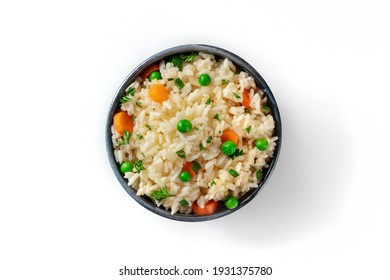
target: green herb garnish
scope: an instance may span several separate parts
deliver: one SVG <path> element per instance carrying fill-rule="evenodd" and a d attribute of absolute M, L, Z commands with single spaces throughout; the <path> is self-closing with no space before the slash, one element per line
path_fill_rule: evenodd
<path fill-rule="evenodd" d="M 212 101 L 211 102 L 211 97 L 209 97 L 206 101 L 205 103 L 206 105 L 210 105 Z"/>
<path fill-rule="evenodd" d="M 120 103 L 121 105 L 128 102 L 132 101 L 132 99 L 126 95 L 125 95 L 120 99 Z"/>
<path fill-rule="evenodd" d="M 245 129 L 248 134 L 250 133 L 251 129 L 251 125 L 250 125 Z"/>
<path fill-rule="evenodd" d="M 137 173 L 139 173 L 143 170 L 145 170 L 145 166 L 144 168 L 143 164 L 141 160 L 136 160 L 135 165 L 134 163 L 135 170 L 136 168 Z"/>
<path fill-rule="evenodd" d="M 215 114 L 213 118 L 213 119 L 217 119 L 216 120 L 220 121 L 220 118 L 219 114 Z"/>
<path fill-rule="evenodd" d="M 176 154 L 181 158 L 186 158 L 186 154 L 184 150 L 179 150 L 181 151 L 177 151 Z"/>
<path fill-rule="evenodd" d="M 132 96 L 136 95 L 135 94 L 136 89 L 132 87 L 131 87 L 127 89 L 127 94 L 131 95 Z"/>
<path fill-rule="evenodd" d="M 141 108 L 141 102 L 136 101 L 138 102 L 134 103 L 137 104 L 135 105 Z"/>
<path fill-rule="evenodd" d="M 180 91 L 184 86 L 184 83 L 183 82 L 180 78 L 176 78 L 175 80 L 175 84 Z"/>
<path fill-rule="evenodd" d="M 132 134 L 132 133 L 129 132 L 125 130 L 123 134 L 123 139 L 118 140 L 117 145 L 120 146 L 125 144 L 129 144 L 129 140 Z"/>
<path fill-rule="evenodd" d="M 229 156 L 232 160 L 233 159 L 236 157 L 241 156 L 245 154 L 243 150 L 238 150 L 238 149 L 234 152 L 235 153 Z"/>
<path fill-rule="evenodd" d="M 207 140 L 207 142 L 209 145 L 212 141 L 212 138 L 214 137 L 210 136 L 209 136 Z"/>
<path fill-rule="evenodd" d="M 233 95 L 238 99 L 242 98 L 237 94 L 234 92 L 233 91 Z"/>
<path fill-rule="evenodd" d="M 192 163 L 192 170 L 195 172 L 197 172 L 201 167 L 198 162 L 194 161 Z"/>
<path fill-rule="evenodd" d="M 215 180 L 213 179 L 210 184 L 210 186 L 215 186 L 216 184 Z"/>
<path fill-rule="evenodd" d="M 136 118 L 137 117 L 133 115 L 132 118 L 132 122 L 134 123 Z"/>
<path fill-rule="evenodd" d="M 262 176 L 263 178 L 263 173 L 261 169 L 260 169 L 256 171 L 256 177 L 258 181 L 261 180 Z"/>
<path fill-rule="evenodd" d="M 141 153 L 144 158 L 146 158 L 145 154 L 142 152 Z"/>
<path fill-rule="evenodd" d="M 151 194 L 151 197 L 157 201 L 160 202 L 166 198 L 172 196 L 168 191 L 166 187 L 165 186 L 158 190 L 154 190 Z"/>
<path fill-rule="evenodd" d="M 260 108 L 264 111 L 262 112 L 269 113 L 271 111 L 270 107 L 266 105 L 264 105 Z"/>
<path fill-rule="evenodd" d="M 151 129 L 150 125 L 146 124 L 145 126 L 150 130 L 151 130 Z"/>
<path fill-rule="evenodd" d="M 194 130 L 199 131 L 199 128 L 198 127 L 194 127 Z"/>
<path fill-rule="evenodd" d="M 250 113 L 250 110 L 247 108 L 245 108 L 244 111 L 246 113 Z"/>
<path fill-rule="evenodd" d="M 178 202 L 184 207 L 187 207 L 189 204 L 187 200 L 186 199 L 182 199 Z"/>
<path fill-rule="evenodd" d="M 228 80 L 222 79 L 221 84 L 222 85 L 229 83 L 228 82 Z"/>
<path fill-rule="evenodd" d="M 196 56 L 196 54 L 194 53 L 187 55 L 182 54 L 181 56 L 180 54 L 180 58 L 185 62 L 191 62 L 195 60 Z"/>
<path fill-rule="evenodd" d="M 172 56 L 171 63 L 181 71 L 182 71 L 183 65 L 183 60 L 178 56 L 174 56 L 173 58 Z"/>
<path fill-rule="evenodd" d="M 239 176 L 239 174 L 236 170 L 231 168 L 231 169 L 228 170 L 228 173 L 235 178 Z"/>
<path fill-rule="evenodd" d="M 137 134 L 138 139 L 141 140 L 143 139 L 143 136 L 141 134 Z"/>
<path fill-rule="evenodd" d="M 204 147 L 202 143 L 200 143 L 199 146 L 199 148 L 201 151 L 204 150 Z"/>

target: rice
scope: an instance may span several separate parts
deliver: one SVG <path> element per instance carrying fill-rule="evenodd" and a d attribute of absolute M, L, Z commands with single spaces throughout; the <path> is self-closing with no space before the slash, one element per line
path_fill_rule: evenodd
<path fill-rule="evenodd" d="M 196 203 L 201 209 L 210 200 L 221 201 L 230 196 L 241 197 L 252 188 L 259 186 L 256 171 L 268 168 L 269 159 L 273 156 L 277 138 L 273 136 L 275 125 L 271 112 L 263 110 L 262 106 L 267 104 L 267 99 L 262 90 L 257 87 L 253 78 L 243 71 L 236 73 L 237 69 L 233 63 L 227 59 L 217 59 L 211 54 L 199 53 L 189 62 L 185 62 L 181 71 L 171 62 L 161 61 L 158 68 L 163 79 L 150 81 L 139 77 L 125 90 L 134 89 L 134 94 L 128 97 L 132 100 L 122 104 L 120 109 L 133 117 L 134 127 L 128 143 L 123 143 L 123 136 L 112 127 L 112 140 L 115 158 L 119 164 L 125 161 L 142 163 L 144 170 L 133 169 L 124 175 L 129 185 L 137 191 L 137 195 L 145 195 L 153 198 L 157 205 L 170 209 L 171 213 L 192 213 L 191 206 Z M 221 152 L 221 135 L 225 129 L 232 129 L 239 137 L 236 150 L 242 150 L 243 154 L 232 158 Z M 169 92 L 168 99 L 161 104 L 153 101 L 147 91 L 157 83 L 164 85 Z M 182 182 L 179 177 L 185 162 L 196 162 L 201 166 L 189 182 Z M 187 133 L 182 133 L 177 130 L 177 123 L 184 118 L 191 121 L 193 129 Z M 209 86 L 199 86 L 199 74 L 207 73 L 212 78 Z M 249 91 L 250 107 L 247 111 L 241 104 L 244 88 Z M 265 138 L 269 144 L 265 152 L 257 149 L 255 143 L 258 138 Z M 155 192 L 166 190 L 166 196 L 162 199 L 156 199 Z M 180 91 L 175 84 L 175 78 L 180 78 L 184 85 Z M 236 170 L 239 174 L 236 178 L 229 173 L 230 168 Z M 180 150 L 184 151 L 186 157 L 182 158 L 176 153 Z M 182 204 L 183 199 L 188 202 L 188 206 Z"/>

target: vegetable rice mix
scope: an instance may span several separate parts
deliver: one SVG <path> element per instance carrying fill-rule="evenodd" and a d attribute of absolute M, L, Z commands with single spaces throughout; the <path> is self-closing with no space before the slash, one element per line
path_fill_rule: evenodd
<path fill-rule="evenodd" d="M 177 212 L 201 215 L 213 214 L 219 207 L 235 208 L 239 205 L 238 199 L 252 188 L 256 188 L 271 157 L 275 148 L 277 137 L 273 137 L 275 124 L 266 97 L 247 73 L 238 71 L 233 63 L 227 59 L 216 59 L 213 55 L 204 53 L 193 53 L 172 57 L 148 68 L 126 89 L 120 101 L 121 105 L 120 109 L 113 117 L 112 136 L 115 158 L 129 185 L 137 191 L 137 195 L 147 195 L 158 205 L 170 209 L 172 214 Z"/>

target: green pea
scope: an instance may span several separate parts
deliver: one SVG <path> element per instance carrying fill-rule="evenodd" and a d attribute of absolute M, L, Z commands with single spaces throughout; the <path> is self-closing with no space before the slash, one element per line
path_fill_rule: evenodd
<path fill-rule="evenodd" d="M 228 140 L 226 141 L 222 144 L 221 149 L 224 154 L 229 156 L 235 153 L 236 149 L 236 144 L 232 141 Z"/>
<path fill-rule="evenodd" d="M 159 80 L 163 78 L 162 77 L 159 71 L 155 71 L 151 72 L 149 76 L 149 80 L 151 81 L 155 79 Z"/>
<path fill-rule="evenodd" d="M 180 173 L 179 177 L 182 182 L 189 182 L 191 178 L 191 176 L 189 172 L 185 171 L 184 171 Z"/>
<path fill-rule="evenodd" d="M 258 149 L 262 151 L 266 150 L 267 149 L 269 145 L 268 141 L 264 138 L 261 138 L 256 141 L 256 145 L 257 149 Z"/>
<path fill-rule="evenodd" d="M 120 170 L 124 175 L 124 173 L 132 171 L 133 167 L 133 163 L 126 161 L 124 161 L 120 166 Z"/>
<path fill-rule="evenodd" d="M 211 79 L 209 75 L 205 73 L 200 75 L 198 80 L 200 85 L 203 86 L 207 86 L 211 83 Z"/>
<path fill-rule="evenodd" d="M 237 207 L 238 205 L 238 199 L 236 197 L 232 196 L 230 196 L 225 202 L 225 206 L 229 209 L 233 209 Z"/>
<path fill-rule="evenodd" d="M 177 125 L 177 130 L 182 133 L 186 133 L 192 130 L 192 124 L 189 120 L 185 119 L 183 119 L 179 121 Z"/>

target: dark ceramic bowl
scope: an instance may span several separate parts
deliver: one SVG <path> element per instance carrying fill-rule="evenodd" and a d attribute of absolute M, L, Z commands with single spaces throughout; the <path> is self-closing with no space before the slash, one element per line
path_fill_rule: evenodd
<path fill-rule="evenodd" d="M 269 87 L 259 73 L 247 62 L 238 56 L 226 50 L 213 46 L 197 44 L 191 44 L 174 47 L 160 52 L 147 59 L 135 68 L 125 80 L 116 93 L 110 106 L 106 122 L 105 133 L 106 147 L 110 164 L 116 177 L 127 193 L 141 205 L 151 211 L 163 217 L 180 221 L 193 222 L 210 220 L 222 217 L 238 210 L 251 201 L 264 186 L 270 177 L 277 161 L 281 146 L 282 132 L 281 120 L 277 104 L 273 95 Z M 275 130 L 274 135 L 278 137 L 273 157 L 269 163 L 269 168 L 263 170 L 263 178 L 259 184 L 258 188 L 252 189 L 243 196 L 239 201 L 238 207 L 232 210 L 227 209 L 223 204 L 216 213 L 209 215 L 201 216 L 197 216 L 193 214 L 181 214 L 177 213 L 173 215 L 168 211 L 161 207 L 157 207 L 150 198 L 143 196 L 137 196 L 135 190 L 127 185 L 127 183 L 119 169 L 119 164 L 115 161 L 111 137 L 111 128 L 113 121 L 113 115 L 119 110 L 120 106 L 119 101 L 127 87 L 150 65 L 171 56 L 192 52 L 202 52 L 209 53 L 221 58 L 228 58 L 238 69 L 246 72 L 254 78 L 256 85 L 262 89 L 267 97 L 268 101 L 275 123 Z"/>

